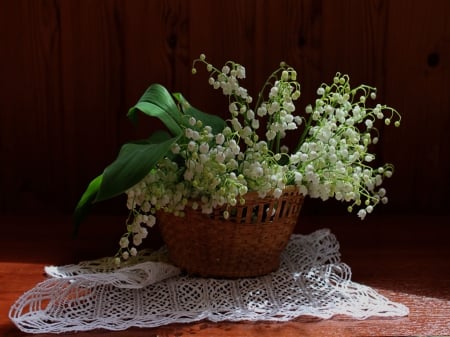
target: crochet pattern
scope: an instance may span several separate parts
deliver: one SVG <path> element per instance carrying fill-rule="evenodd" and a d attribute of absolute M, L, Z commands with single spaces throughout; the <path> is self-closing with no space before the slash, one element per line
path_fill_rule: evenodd
<path fill-rule="evenodd" d="M 334 235 L 326 228 L 307 235 L 293 235 L 283 254 L 280 269 L 263 277 L 231 280 L 225 279 L 199 278 L 183 275 L 179 269 L 161 260 L 166 252 L 162 251 L 152 254 L 142 254 L 119 268 L 115 268 L 112 258 L 84 262 L 74 265 L 45 268 L 49 278 L 22 295 L 10 309 L 10 318 L 22 331 L 30 333 L 57 333 L 97 329 L 122 330 L 132 327 L 153 327 L 174 323 L 186 323 L 206 319 L 212 321 L 286 321 L 304 315 L 327 319 L 339 314 L 362 320 L 374 316 L 383 317 L 404 316 L 408 314 L 408 308 L 401 304 L 392 302 L 371 288 L 351 281 L 351 268 L 340 261 L 339 245 Z"/>

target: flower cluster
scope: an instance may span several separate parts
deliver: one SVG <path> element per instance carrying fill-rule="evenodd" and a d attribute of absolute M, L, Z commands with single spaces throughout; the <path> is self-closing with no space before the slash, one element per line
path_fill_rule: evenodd
<path fill-rule="evenodd" d="M 229 60 L 220 70 L 208 62 L 202 54 L 194 63 L 192 72 L 196 74 L 198 62 L 204 64 L 209 74 L 208 83 L 228 98 L 229 117 L 221 132 L 214 132 L 211 126 L 192 116 L 188 116 L 181 135 L 171 146 L 169 154 L 159 161 L 141 181 L 126 191 L 130 216 L 127 222 L 127 231 L 121 239 L 118 258 L 126 259 L 131 255 L 136 255 L 136 248 L 148 234 L 146 227 L 151 227 L 156 223 L 155 214 L 161 210 L 183 216 L 186 207 L 199 208 L 205 213 L 210 213 L 217 207 L 245 202 L 243 196 L 249 191 L 255 191 L 264 196 L 271 193 L 278 198 L 287 185 L 296 185 L 303 195 L 324 200 L 331 198 L 349 203 L 348 211 L 356 210 L 362 220 L 378 203 L 387 203 L 386 190 L 381 187 L 383 179 L 392 175 L 394 166 L 387 164 L 372 168 L 376 156 L 370 150 L 371 145 L 378 141 L 379 133 L 375 126 L 377 120 L 383 120 L 385 124 L 399 126 L 401 117 L 396 110 L 385 105 L 370 106 L 370 101 L 376 100 L 376 89 L 363 84 L 352 89 L 348 76 L 337 73 L 331 84 L 322 84 L 318 89 L 315 103 L 307 106 L 303 114 L 296 113 L 295 101 L 299 99 L 301 93 L 296 70 L 284 63 L 269 76 L 255 101 L 240 83 L 245 77 L 245 67 Z M 297 145 L 291 150 L 282 142 L 290 130 L 300 130 Z M 222 217 L 227 218 L 230 214 L 225 210 Z"/>
<path fill-rule="evenodd" d="M 366 105 L 368 101 L 376 99 L 376 89 L 365 85 L 361 85 L 353 90 L 350 86 L 349 76 L 337 73 L 331 85 L 323 84 L 317 91 L 318 98 L 314 106 L 308 105 L 305 112 L 309 115 L 308 123 L 303 137 L 300 141 L 298 148 L 290 157 L 290 164 L 297 176 L 294 181 L 299 185 L 303 192 L 313 198 L 319 198 L 326 200 L 331 197 L 353 203 L 347 208 L 351 212 L 355 206 L 359 208 L 358 215 L 362 220 L 380 202 L 387 203 L 386 190 L 380 187 L 385 177 L 390 177 L 393 172 L 393 166 L 389 163 L 374 169 L 370 164 L 375 159 L 375 155 L 370 152 L 369 145 L 378 143 L 378 131 L 374 126 L 376 120 L 381 119 L 388 126 L 393 118 L 395 126 L 400 126 L 400 117 L 397 111 L 387 106 L 378 104 L 373 108 Z"/>

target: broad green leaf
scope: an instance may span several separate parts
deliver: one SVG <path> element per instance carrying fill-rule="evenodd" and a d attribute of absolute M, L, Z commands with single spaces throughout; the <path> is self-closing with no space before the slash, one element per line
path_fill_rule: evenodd
<path fill-rule="evenodd" d="M 79 226 L 86 217 L 90 209 L 92 204 L 95 199 L 100 188 L 101 183 L 103 178 L 103 173 L 92 180 L 83 194 L 78 203 L 75 209 L 74 214 L 74 221 L 75 225 L 74 230 L 74 235 L 76 235 L 78 231 Z"/>
<path fill-rule="evenodd" d="M 129 142 L 130 143 L 137 144 L 141 144 L 160 143 L 168 140 L 172 137 L 171 136 L 167 131 L 163 130 L 158 130 L 154 132 L 153 132 L 149 138 L 145 139 L 137 140 Z"/>
<path fill-rule="evenodd" d="M 192 106 L 184 97 L 181 93 L 174 93 L 173 95 L 180 105 L 183 111 L 187 115 L 189 115 L 194 117 L 198 120 L 202 121 L 204 125 L 208 125 L 211 126 L 213 134 L 221 133 L 226 125 L 224 120 L 219 116 L 206 113 Z"/>
<path fill-rule="evenodd" d="M 137 119 L 137 114 L 138 110 L 149 116 L 158 118 L 163 122 L 173 135 L 180 135 L 182 132 L 180 125 L 182 125 L 182 114 L 179 110 L 172 96 L 163 85 L 156 84 L 152 84 L 145 92 L 134 107 L 129 110 L 127 115 L 131 120 L 136 121 Z"/>
<path fill-rule="evenodd" d="M 116 160 L 105 169 L 103 173 L 103 178 L 98 192 L 94 202 L 96 202 L 112 198 L 122 193 L 143 179 L 157 163 L 161 159 L 169 153 L 172 145 L 180 137 L 174 137 L 161 142 L 156 143 L 151 141 L 147 142 L 142 142 L 128 143 L 123 145 Z"/>

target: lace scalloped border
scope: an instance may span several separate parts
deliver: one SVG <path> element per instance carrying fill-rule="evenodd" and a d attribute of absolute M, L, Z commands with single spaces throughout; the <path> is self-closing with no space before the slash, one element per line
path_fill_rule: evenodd
<path fill-rule="evenodd" d="M 132 327 L 154 327 L 168 324 L 193 322 L 205 319 L 215 321 L 286 321 L 304 315 L 325 319 L 338 315 L 345 315 L 357 319 L 365 319 L 369 317 L 399 317 L 408 315 L 409 309 L 402 304 L 393 302 L 369 287 L 351 281 L 351 268 L 340 260 L 339 244 L 334 235 L 326 228 L 307 235 L 293 235 L 281 258 L 282 262 L 278 271 L 262 277 L 233 280 L 189 277 L 181 274 L 180 269 L 165 262 L 165 250 L 154 253 L 144 252 L 122 268 L 116 268 L 111 257 L 72 265 L 45 268 L 49 278 L 22 295 L 10 309 L 9 316 L 20 330 L 30 333 L 58 333 L 90 330 L 94 329 L 123 330 Z"/>

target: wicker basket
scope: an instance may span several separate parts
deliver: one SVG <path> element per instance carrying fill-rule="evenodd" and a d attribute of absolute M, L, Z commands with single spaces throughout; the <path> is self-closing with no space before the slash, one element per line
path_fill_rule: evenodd
<path fill-rule="evenodd" d="M 294 186 L 288 186 L 279 199 L 271 197 L 259 198 L 257 193 L 250 192 L 245 195 L 245 205 L 227 206 L 230 216 L 227 220 L 223 218 L 223 212 L 225 208 L 217 209 L 211 214 L 204 214 L 199 210 L 193 210 L 187 207 L 185 217 L 178 217 L 166 212 L 159 212 L 157 216 L 162 237 L 168 248 L 170 258 L 173 263 L 190 274 L 205 277 L 228 278 L 235 278 L 259 276 L 267 274 L 278 269 L 280 261 L 280 255 L 287 244 L 296 224 L 303 201 L 303 197 Z"/>

